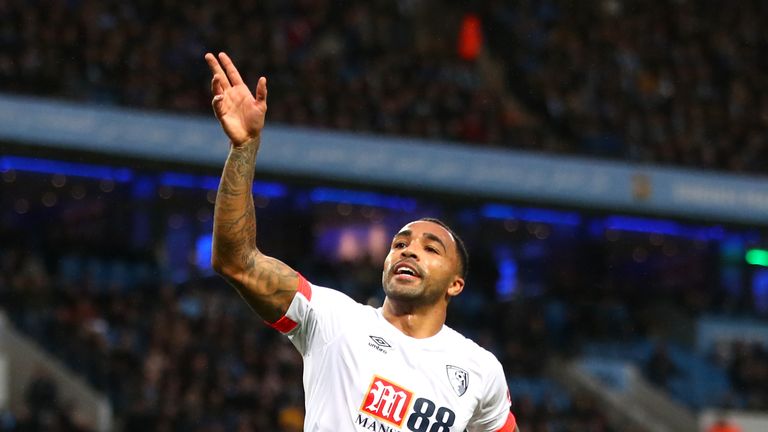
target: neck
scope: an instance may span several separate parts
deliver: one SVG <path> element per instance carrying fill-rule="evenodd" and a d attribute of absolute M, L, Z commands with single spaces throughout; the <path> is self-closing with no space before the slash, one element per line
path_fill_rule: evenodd
<path fill-rule="evenodd" d="M 446 319 L 446 305 L 440 303 L 422 306 L 415 306 L 401 303 L 388 297 L 386 297 L 382 309 L 382 314 L 386 320 L 401 331 L 406 335 L 417 339 L 426 338 L 436 335 L 440 330 L 444 324 Z"/>

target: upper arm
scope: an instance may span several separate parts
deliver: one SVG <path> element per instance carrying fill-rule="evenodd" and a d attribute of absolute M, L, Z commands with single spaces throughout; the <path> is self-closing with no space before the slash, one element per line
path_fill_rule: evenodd
<path fill-rule="evenodd" d="M 286 264 L 275 258 L 263 254 L 255 249 L 245 261 L 244 266 L 235 270 L 225 268 L 217 269 L 228 282 L 236 288 L 239 293 L 252 309 L 258 313 L 265 321 L 274 322 L 283 316 L 288 309 L 298 288 L 299 277 L 296 271 Z"/>

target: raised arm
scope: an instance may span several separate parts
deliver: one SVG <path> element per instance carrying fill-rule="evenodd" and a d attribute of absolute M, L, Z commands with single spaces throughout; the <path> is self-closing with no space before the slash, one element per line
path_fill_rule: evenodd
<path fill-rule="evenodd" d="M 213 75 L 211 87 L 213 95 L 212 103 L 215 114 L 231 143 L 230 153 L 224 167 L 215 203 L 212 252 L 212 267 L 229 282 L 255 311 L 266 321 L 273 322 L 283 316 L 291 302 L 298 286 L 298 274 L 284 263 L 260 252 L 256 244 L 256 218 L 252 192 L 256 156 L 259 150 L 267 106 L 266 78 L 260 77 L 254 94 L 247 88 L 234 64 L 226 54 L 220 53 L 217 57 L 209 53 L 204 55 Z"/>

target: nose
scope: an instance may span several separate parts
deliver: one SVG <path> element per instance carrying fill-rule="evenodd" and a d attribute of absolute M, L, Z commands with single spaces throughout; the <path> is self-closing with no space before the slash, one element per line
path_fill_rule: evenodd
<path fill-rule="evenodd" d="M 402 257 L 411 258 L 417 259 L 418 257 L 413 248 L 412 244 L 401 250 L 401 255 Z"/>

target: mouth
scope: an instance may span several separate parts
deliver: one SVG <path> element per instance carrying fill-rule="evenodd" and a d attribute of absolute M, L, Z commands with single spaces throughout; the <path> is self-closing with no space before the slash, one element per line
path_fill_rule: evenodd
<path fill-rule="evenodd" d="M 394 267 L 392 272 L 395 280 L 402 281 L 415 281 L 421 279 L 421 273 L 416 265 L 408 262 L 398 262 Z"/>

